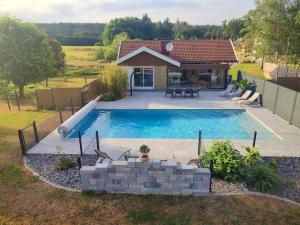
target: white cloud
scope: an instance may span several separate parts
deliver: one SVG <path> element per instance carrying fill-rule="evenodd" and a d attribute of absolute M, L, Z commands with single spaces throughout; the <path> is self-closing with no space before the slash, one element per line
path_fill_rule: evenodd
<path fill-rule="evenodd" d="M 154 22 L 168 17 L 174 22 L 177 18 L 182 21 L 186 21 L 192 24 L 220 24 L 223 20 L 240 17 L 246 14 L 248 10 L 254 7 L 253 0 L 164 0 L 78 0 L 0 0 L 0 13 L 6 13 L 24 20 L 34 22 L 106 22 L 113 18 L 128 16 L 136 16 L 140 17 L 146 12 Z"/>

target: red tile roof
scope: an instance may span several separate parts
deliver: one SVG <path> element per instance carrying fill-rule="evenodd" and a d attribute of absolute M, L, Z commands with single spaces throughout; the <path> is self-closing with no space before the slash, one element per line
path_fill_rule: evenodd
<path fill-rule="evenodd" d="M 182 63 L 203 63 L 226 62 L 236 62 L 237 60 L 233 46 L 230 40 L 226 39 L 218 40 L 175 40 L 171 41 L 153 40 L 146 41 L 138 40 L 130 40 L 121 42 L 119 54 L 119 58 L 123 57 L 129 53 L 142 47 L 146 47 L 156 51 L 178 61 Z M 168 53 L 165 50 L 165 46 L 167 42 L 172 42 L 174 47 L 172 51 Z"/>

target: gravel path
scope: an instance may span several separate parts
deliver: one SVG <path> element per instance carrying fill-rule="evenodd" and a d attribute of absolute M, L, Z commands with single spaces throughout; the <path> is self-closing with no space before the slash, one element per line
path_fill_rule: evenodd
<path fill-rule="evenodd" d="M 28 154 L 26 157 L 26 161 L 29 167 L 37 173 L 46 179 L 58 185 L 76 189 L 80 189 L 81 187 L 80 177 L 77 162 L 77 158 L 80 155 L 69 155 L 76 163 L 76 167 L 70 169 L 65 171 L 57 171 L 55 167 L 57 159 L 57 155 L 51 154 Z M 294 185 L 285 187 L 280 190 L 277 190 L 271 193 L 269 193 L 292 200 L 300 203 L 300 157 L 296 158 L 286 157 L 279 157 L 279 164 L 278 162 L 279 171 L 284 177 L 292 181 Z M 216 193 L 223 193 L 227 192 L 236 193 L 241 193 L 249 190 L 245 183 L 235 183 L 227 182 L 213 177 L 212 182 L 212 191 Z M 82 165 L 95 165 L 98 158 L 96 155 L 85 155 L 81 157 Z M 264 157 L 264 161 L 268 162 L 271 158 Z"/>

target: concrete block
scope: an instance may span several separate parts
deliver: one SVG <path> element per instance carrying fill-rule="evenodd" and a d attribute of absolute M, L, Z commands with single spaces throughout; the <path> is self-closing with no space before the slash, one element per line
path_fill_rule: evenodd
<path fill-rule="evenodd" d="M 90 179 L 89 182 L 90 184 L 95 185 L 96 185 L 97 179 Z"/>
<path fill-rule="evenodd" d="M 186 178 L 186 176 L 184 175 L 177 175 L 176 178 L 176 182 L 184 183 Z"/>
<path fill-rule="evenodd" d="M 115 167 L 128 167 L 128 161 L 112 161 L 111 165 Z"/>
<path fill-rule="evenodd" d="M 97 173 L 107 173 L 107 171 L 110 166 L 110 164 L 104 163 L 99 163 L 95 165 L 95 169 Z"/>
<path fill-rule="evenodd" d="M 161 183 L 161 188 L 164 189 L 172 189 L 173 188 L 173 184 L 171 183 Z"/>
<path fill-rule="evenodd" d="M 165 175 L 165 172 L 163 171 L 148 171 L 148 174 L 155 177 L 160 177 Z"/>
<path fill-rule="evenodd" d="M 193 195 L 193 190 L 191 189 L 182 189 L 181 191 L 181 195 Z"/>
<path fill-rule="evenodd" d="M 162 161 L 161 163 L 162 167 L 177 167 L 177 162 L 173 161 Z"/>
<path fill-rule="evenodd" d="M 161 168 L 161 160 L 155 159 L 153 159 L 152 162 L 152 167 L 155 168 Z"/>
<path fill-rule="evenodd" d="M 195 174 L 210 174 L 210 170 L 207 168 L 195 168 L 194 171 Z"/>
<path fill-rule="evenodd" d="M 136 165 L 136 158 L 129 158 L 128 161 L 128 167 L 135 167 Z"/>
<path fill-rule="evenodd" d="M 209 182 L 196 182 L 192 184 L 191 188 L 194 189 L 203 190 L 207 190 L 205 189 L 209 190 Z"/>
<path fill-rule="evenodd" d="M 167 176 L 159 176 L 161 177 L 157 177 L 157 182 L 162 183 L 168 183 L 169 181 L 169 177 Z"/>
<path fill-rule="evenodd" d="M 185 183 L 174 183 L 173 186 L 176 190 L 176 188 L 182 189 L 186 189 L 190 188 L 190 185 Z"/>
<path fill-rule="evenodd" d="M 176 172 L 173 172 L 177 170 L 173 167 L 167 167 L 165 168 L 165 172 L 166 174 L 170 174 L 170 175 L 175 173 Z"/>
<path fill-rule="evenodd" d="M 169 178 L 170 183 L 171 182 L 175 182 L 177 180 L 177 176 L 175 175 L 170 175 L 168 176 Z"/>
<path fill-rule="evenodd" d="M 132 168 L 122 167 L 116 167 L 116 173 L 132 174 L 131 173 Z"/>
<path fill-rule="evenodd" d="M 159 194 L 160 192 L 160 188 L 148 188 L 142 187 L 141 190 L 142 193 L 149 194 Z"/>
<path fill-rule="evenodd" d="M 194 175 L 186 175 L 185 178 L 185 183 L 192 184 L 194 181 Z"/>
<path fill-rule="evenodd" d="M 113 173 L 111 174 L 116 173 L 116 167 L 110 167 L 107 169 L 107 173 L 109 174 Z"/>

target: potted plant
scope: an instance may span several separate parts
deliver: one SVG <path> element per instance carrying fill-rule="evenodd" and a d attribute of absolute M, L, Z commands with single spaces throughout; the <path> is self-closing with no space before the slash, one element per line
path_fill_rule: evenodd
<path fill-rule="evenodd" d="M 141 160 L 142 162 L 146 162 L 150 160 L 149 159 L 148 153 L 150 152 L 150 148 L 146 145 L 141 145 L 139 150 L 142 154 L 141 156 Z"/>

